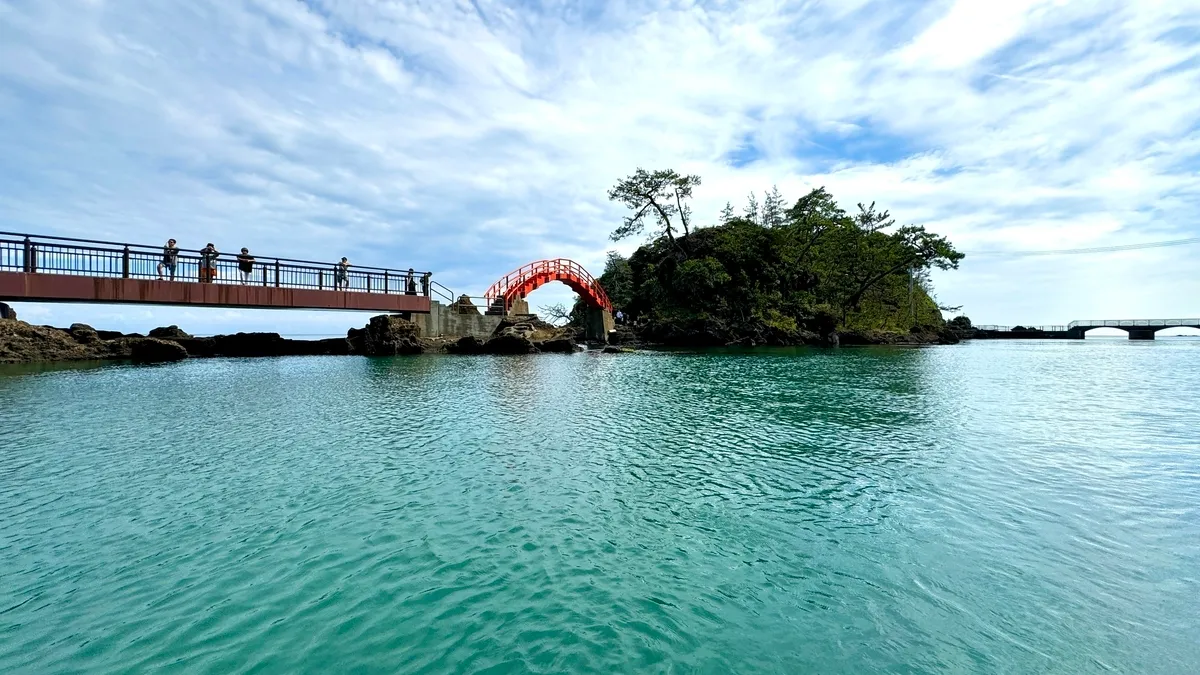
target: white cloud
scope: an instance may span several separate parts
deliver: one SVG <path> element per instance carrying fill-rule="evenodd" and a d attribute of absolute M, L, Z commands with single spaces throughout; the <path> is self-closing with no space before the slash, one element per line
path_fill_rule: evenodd
<path fill-rule="evenodd" d="M 477 293 L 508 270 L 537 257 L 570 256 L 599 271 L 608 240 L 622 213 L 603 196 L 614 180 L 638 167 L 672 167 L 704 176 L 695 212 L 711 220 L 728 199 L 740 209 L 748 191 L 778 185 L 787 197 L 824 184 L 847 206 L 873 199 L 903 222 L 921 222 L 950 235 L 966 250 L 1060 248 L 1174 238 L 1195 233 L 1200 145 L 1200 4 L 1194 0 L 1128 3 L 1038 2 L 812 2 L 614 3 L 470 4 L 331 0 L 201 0 L 193 3 L 0 0 L 0 219 L 11 229 L 155 242 L 170 235 L 305 259 L 349 255 L 364 264 L 429 267 L 453 290 Z M 1187 251 L 1165 248 L 1150 255 L 1076 261 L 968 259 L 961 272 L 938 275 L 939 293 L 981 322 L 1053 323 L 1070 320 L 1085 307 L 1103 315 L 1200 314 L 1200 280 L 1152 272 Z M 362 317 L 270 315 L 263 321 L 348 326 Z M 727 158 L 750 143 L 755 161 L 732 167 Z M 80 309 L 51 308 L 57 323 L 68 323 Z"/>

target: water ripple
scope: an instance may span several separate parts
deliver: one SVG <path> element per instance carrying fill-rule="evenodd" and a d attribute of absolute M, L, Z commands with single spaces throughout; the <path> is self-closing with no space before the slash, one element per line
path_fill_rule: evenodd
<path fill-rule="evenodd" d="M 487 358 L 209 360 L 146 368 L 28 369 L 0 381 L 0 672 L 941 672 L 1200 672 L 1200 446 L 1200 343 L 982 343 L 951 348 Z"/>

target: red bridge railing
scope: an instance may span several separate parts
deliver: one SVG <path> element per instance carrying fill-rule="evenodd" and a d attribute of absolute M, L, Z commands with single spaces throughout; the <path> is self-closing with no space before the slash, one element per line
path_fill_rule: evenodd
<path fill-rule="evenodd" d="M 572 260 L 560 258 L 533 262 L 514 270 L 492 285 L 484 294 L 485 299 L 490 305 L 502 299 L 507 310 L 514 299 L 524 296 L 543 285 L 553 281 L 559 281 L 569 286 L 589 305 L 612 311 L 612 304 L 604 290 L 596 279 L 578 263 Z"/>

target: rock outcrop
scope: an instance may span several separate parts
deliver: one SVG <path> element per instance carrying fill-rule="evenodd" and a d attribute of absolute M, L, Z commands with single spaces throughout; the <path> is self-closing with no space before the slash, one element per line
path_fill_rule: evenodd
<path fill-rule="evenodd" d="M 12 307 L 5 303 L 0 302 L 0 320 L 17 320 L 17 313 Z"/>
<path fill-rule="evenodd" d="M 420 330 L 418 326 L 400 317 L 392 315 L 380 315 L 372 318 L 364 329 L 350 329 L 347 339 L 350 353 L 368 356 L 389 356 L 413 354 L 420 354 L 426 350 L 420 338 Z"/>
<path fill-rule="evenodd" d="M 123 338 L 127 343 L 129 350 L 129 359 L 137 363 L 156 363 L 180 361 L 189 357 L 188 353 L 182 346 L 175 342 L 153 338 Z"/>
<path fill-rule="evenodd" d="M 276 333 L 238 333 L 231 335 L 224 335 L 200 338 L 178 338 L 169 340 L 180 345 L 193 357 L 268 357 L 322 355 L 346 355 L 350 353 L 349 344 L 346 339 L 339 338 L 312 341 L 286 339 Z"/>
<path fill-rule="evenodd" d="M 99 358 L 93 349 L 79 343 L 67 331 L 45 326 L 34 326 L 18 320 L 0 321 L 0 362 L 9 363 L 24 363 L 33 362 L 87 360 Z"/>
<path fill-rule="evenodd" d="M 175 325 L 169 325 L 171 326 L 154 328 L 149 332 L 148 336 L 152 338 L 157 338 L 170 340 L 187 339 L 191 339 L 194 337 Z"/>
<path fill-rule="evenodd" d="M 70 326 L 67 330 L 68 332 L 76 342 L 86 345 L 93 344 L 100 342 L 101 338 L 96 330 L 87 324 L 75 323 Z"/>

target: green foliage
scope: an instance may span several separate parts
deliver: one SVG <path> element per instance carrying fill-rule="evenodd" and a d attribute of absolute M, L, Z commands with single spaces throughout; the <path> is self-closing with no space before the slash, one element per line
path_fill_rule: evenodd
<path fill-rule="evenodd" d="M 691 198 L 693 189 L 701 183 L 700 177 L 695 175 L 681 175 L 672 170 L 659 170 L 649 172 L 639 167 L 634 173 L 618 182 L 608 193 L 609 200 L 620 202 L 633 212 L 609 237 L 615 242 L 644 232 L 646 217 L 650 216 L 656 226 L 653 237 L 666 236 L 671 243 L 675 244 L 677 222 L 681 226 L 685 236 L 689 233 L 691 210 L 686 201 Z"/>
<path fill-rule="evenodd" d="M 702 229 L 686 229 L 681 237 L 674 236 L 670 219 L 687 214 L 683 200 L 700 178 L 667 171 L 648 173 L 640 169 L 610 193 L 637 211 L 618 232 L 631 233 L 642 226 L 632 223 L 670 195 L 678 197 L 675 210 L 663 209 L 658 237 L 638 249 L 628 260 L 611 252 L 600 280 L 616 307 L 649 322 L 651 332 L 701 334 L 712 343 L 788 341 L 805 331 L 821 333 L 835 327 L 906 331 L 913 327 L 938 328 L 944 325 L 939 308 L 928 292 L 928 269 L 955 269 L 963 256 L 944 238 L 916 225 L 897 227 L 890 213 L 859 203 L 856 215 L 848 215 L 824 188 L 816 188 L 785 209 L 777 189 L 771 190 L 761 208 L 753 194 L 744 217 L 735 217 L 730 206 L 721 212 L 722 224 Z"/>
<path fill-rule="evenodd" d="M 968 316 L 962 315 L 953 318 L 948 325 L 955 330 L 969 330 L 973 328 L 971 321 Z"/>

